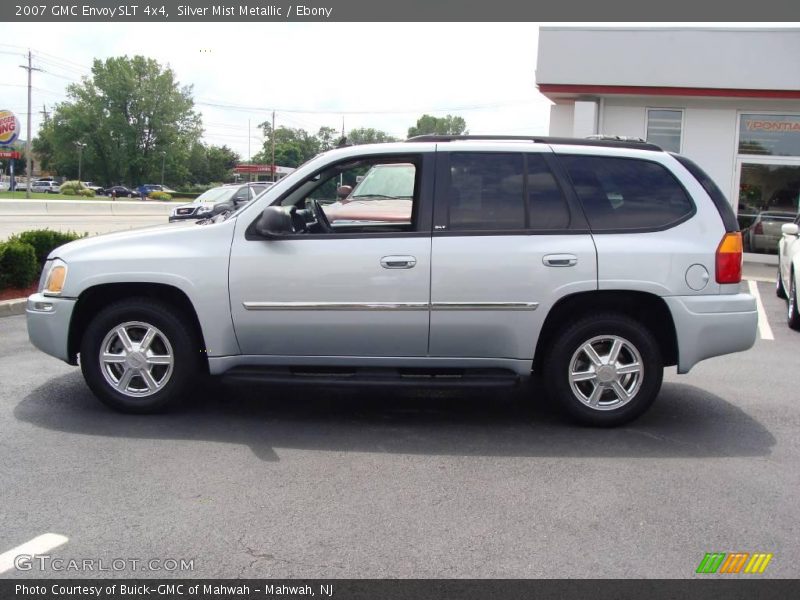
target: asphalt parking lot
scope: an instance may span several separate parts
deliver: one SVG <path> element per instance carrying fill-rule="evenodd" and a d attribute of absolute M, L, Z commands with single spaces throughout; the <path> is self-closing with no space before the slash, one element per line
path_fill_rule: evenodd
<path fill-rule="evenodd" d="M 649 413 L 630 426 L 609 430 L 586 429 L 567 422 L 540 400 L 536 385 L 508 392 L 396 390 L 360 391 L 220 384 L 204 390 L 186 410 L 163 416 L 126 416 L 111 412 L 92 398 L 78 370 L 36 351 L 27 340 L 24 317 L 0 318 L 0 554 L 49 532 L 67 539 L 47 553 L 62 560 L 193 559 L 193 571 L 105 571 L 7 570 L 0 577 L 188 576 L 193 577 L 505 577 L 692 577 L 705 552 L 769 552 L 775 555 L 762 577 L 796 577 L 800 551 L 800 407 L 797 375 L 800 371 L 800 335 L 785 326 L 784 307 L 768 282 L 757 283 L 773 339 L 760 339 L 749 352 L 708 360 L 683 377 L 669 369 L 660 398 Z"/>

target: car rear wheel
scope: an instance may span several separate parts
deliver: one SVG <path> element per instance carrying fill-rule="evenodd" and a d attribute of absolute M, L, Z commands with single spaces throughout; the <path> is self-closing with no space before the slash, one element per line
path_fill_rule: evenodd
<path fill-rule="evenodd" d="M 133 413 L 160 412 L 184 399 L 188 394 L 201 372 L 199 346 L 197 339 L 180 314 L 171 305 L 145 298 L 134 298 L 113 304 L 100 312 L 89 324 L 84 334 L 80 349 L 80 362 L 84 377 L 90 388 L 101 401 L 119 411 Z"/>
<path fill-rule="evenodd" d="M 545 384 L 549 395 L 572 417 L 581 423 L 597 426 L 616 426 L 627 422 L 639 416 L 652 404 L 660 390 L 663 374 L 663 361 L 659 347 L 652 334 L 640 322 L 620 314 L 608 313 L 582 319 L 567 328 L 553 345 L 544 363 Z"/>
<path fill-rule="evenodd" d="M 798 297 L 795 273 L 792 273 L 790 279 L 790 288 L 787 295 L 787 322 L 790 328 L 796 330 L 800 330 L 800 314 L 798 311 Z"/>

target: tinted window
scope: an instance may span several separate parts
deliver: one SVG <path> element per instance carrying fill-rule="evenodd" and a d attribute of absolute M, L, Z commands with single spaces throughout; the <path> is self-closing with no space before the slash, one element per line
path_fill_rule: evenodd
<path fill-rule="evenodd" d="M 537 154 L 527 154 L 527 163 L 528 223 L 528 229 L 563 229 L 569 226 L 570 214 L 561 190 L 543 157 Z"/>
<path fill-rule="evenodd" d="M 525 229 L 525 209 L 523 195 L 523 185 L 524 173 L 522 154 L 487 153 L 452 153 L 450 157 L 450 183 L 447 200 L 448 214 L 448 227 L 452 230 L 492 230 Z"/>
<path fill-rule="evenodd" d="M 666 168 L 655 162 L 634 159 L 576 155 L 560 157 L 568 171 L 576 192 L 582 203 L 591 228 L 595 230 L 644 229 L 662 228 L 674 224 L 692 213 L 694 208 L 682 186 Z"/>

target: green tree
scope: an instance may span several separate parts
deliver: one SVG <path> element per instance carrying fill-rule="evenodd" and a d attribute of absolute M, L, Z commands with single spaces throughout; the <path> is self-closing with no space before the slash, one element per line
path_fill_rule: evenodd
<path fill-rule="evenodd" d="M 399 141 L 397 139 L 382 131 L 371 128 L 357 128 L 350 130 L 347 134 L 347 141 L 354 145 L 393 142 Z"/>
<path fill-rule="evenodd" d="M 322 150 L 320 139 L 304 130 L 280 126 L 274 131 L 275 145 L 275 164 L 280 166 L 297 167 L 317 155 Z M 272 143 L 273 135 L 272 126 L 268 121 L 258 125 L 262 128 L 265 139 L 263 149 L 252 158 L 254 163 L 271 164 L 272 158 Z"/>
<path fill-rule="evenodd" d="M 462 117 L 449 115 L 445 117 L 435 117 L 431 115 L 425 114 L 417 120 L 416 124 L 408 129 L 408 137 L 431 134 L 442 135 L 464 135 L 468 134 L 466 122 Z"/>
<path fill-rule="evenodd" d="M 108 184 L 120 182 L 135 184 L 160 181 L 163 163 L 168 184 L 182 183 L 189 175 L 189 154 L 202 133 L 200 117 L 194 110 L 190 86 L 181 86 L 170 68 L 161 66 L 157 61 L 140 56 L 124 56 L 94 61 L 91 76 L 67 87 L 68 100 L 56 106 L 51 117 L 42 127 L 34 146 L 44 168 L 72 178 L 77 177 L 78 161 L 76 142 L 86 143 L 82 151 L 82 180 L 90 179 Z"/>

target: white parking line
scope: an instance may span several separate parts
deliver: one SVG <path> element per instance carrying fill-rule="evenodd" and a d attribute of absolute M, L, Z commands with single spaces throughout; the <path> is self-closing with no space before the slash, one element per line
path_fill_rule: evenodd
<path fill-rule="evenodd" d="M 753 295 L 756 301 L 758 317 L 758 327 L 761 339 L 768 340 L 774 340 L 774 336 L 768 321 L 759 291 L 758 292 L 757 282 L 752 280 L 748 280 L 748 285 L 750 293 Z"/>
<path fill-rule="evenodd" d="M 0 554 L 0 574 L 8 571 L 15 567 L 15 560 L 18 555 L 40 555 L 66 543 L 69 539 L 61 534 L 45 533 L 19 546 Z"/>

